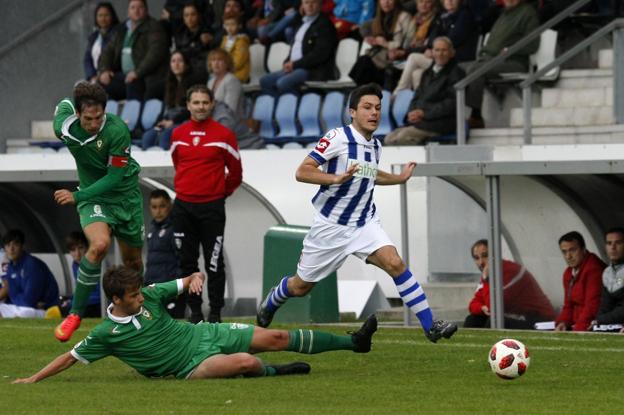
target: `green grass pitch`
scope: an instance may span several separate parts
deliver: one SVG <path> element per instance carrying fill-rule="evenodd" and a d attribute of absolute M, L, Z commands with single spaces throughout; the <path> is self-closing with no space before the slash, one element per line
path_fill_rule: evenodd
<path fill-rule="evenodd" d="M 152 380 L 144 378 L 114 358 L 108 358 L 88 366 L 78 363 L 64 373 L 35 385 L 11 385 L 13 379 L 30 375 L 74 344 L 59 344 L 51 334 L 56 321 L 42 320 L 0 320 L 0 413 L 5 414 L 338 414 L 563 414 L 619 414 L 624 406 L 624 335 L 461 330 L 450 340 L 433 344 L 427 341 L 419 329 L 381 327 L 375 335 L 371 354 L 358 354 L 344 351 L 313 355 L 300 355 L 293 353 L 261 354 L 263 361 L 275 363 L 303 360 L 312 364 L 312 373 L 306 376 L 190 381 L 167 379 Z M 524 377 L 511 381 L 500 380 L 490 370 L 487 359 L 490 346 L 506 336 L 524 342 L 531 354 L 531 365 Z M 74 337 L 77 343 L 97 322 L 87 319 Z M 321 326 L 316 328 L 342 334 L 349 326 Z"/>

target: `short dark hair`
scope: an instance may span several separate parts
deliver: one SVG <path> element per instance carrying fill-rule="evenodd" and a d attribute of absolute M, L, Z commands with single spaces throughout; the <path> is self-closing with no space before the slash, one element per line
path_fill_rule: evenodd
<path fill-rule="evenodd" d="M 150 10 L 148 9 L 148 5 L 147 0 L 128 0 L 128 5 L 133 1 L 141 1 L 143 4 L 146 10 Z"/>
<path fill-rule="evenodd" d="M 383 95 L 381 87 L 375 83 L 371 83 L 362 85 L 354 89 L 351 93 L 349 101 L 349 108 L 355 110 L 356 110 L 360 100 L 363 96 L 368 95 L 375 95 L 381 100 Z"/>
<path fill-rule="evenodd" d="M 19 229 L 11 229 L 6 233 L 2 239 L 2 244 L 5 245 L 9 244 L 11 242 L 16 242 L 22 245 L 25 243 L 25 236 L 23 231 Z"/>
<path fill-rule="evenodd" d="M 485 245 L 483 246 L 488 247 L 488 240 L 486 239 L 480 239 L 478 240 L 472 244 L 470 251 L 471 258 L 473 255 L 474 249 L 478 246 Z"/>
<path fill-rule="evenodd" d="M 162 198 L 166 200 L 167 201 L 171 201 L 171 197 L 169 196 L 168 192 L 163 189 L 154 189 L 150 194 L 149 200 L 153 199 Z"/>
<path fill-rule="evenodd" d="M 73 97 L 76 111 L 81 112 L 85 107 L 100 106 L 104 109 L 106 108 L 107 95 L 103 87 L 98 84 L 93 84 L 85 81 L 81 81 L 74 86 Z"/>
<path fill-rule="evenodd" d="M 206 86 L 207 85 L 201 84 L 195 84 L 188 89 L 186 94 L 186 98 L 187 102 L 190 102 L 191 96 L 194 93 L 204 93 L 208 95 L 211 101 L 214 101 L 214 95 L 211 89 Z"/>
<path fill-rule="evenodd" d="M 611 227 L 613 228 L 609 228 L 604 234 L 605 239 L 608 234 L 614 233 L 618 233 L 624 236 L 624 227 Z"/>
<path fill-rule="evenodd" d="M 584 238 L 583 237 L 579 232 L 575 231 L 572 231 L 565 234 L 560 237 L 558 242 L 559 246 L 562 242 L 572 242 L 576 241 L 581 248 L 585 248 L 586 247 Z"/>
<path fill-rule="evenodd" d="M 66 249 L 70 251 L 76 247 L 76 246 L 81 245 L 88 248 L 88 242 L 83 232 L 81 231 L 74 231 L 67 235 L 65 240 Z"/>
<path fill-rule="evenodd" d="M 123 297 L 127 290 L 135 289 L 141 287 L 143 283 L 143 277 L 140 272 L 130 267 L 128 267 L 121 265 L 123 266 L 113 266 L 107 270 L 103 277 L 102 286 L 107 297 L 112 300 L 114 295 L 121 299 Z"/>
<path fill-rule="evenodd" d="M 113 5 L 109 2 L 99 2 L 96 6 L 94 10 L 94 26 L 98 27 L 99 28 L 97 25 L 97 14 L 100 9 L 104 8 L 108 10 L 111 15 L 111 27 L 108 29 L 111 29 L 119 24 L 119 19 Z"/>

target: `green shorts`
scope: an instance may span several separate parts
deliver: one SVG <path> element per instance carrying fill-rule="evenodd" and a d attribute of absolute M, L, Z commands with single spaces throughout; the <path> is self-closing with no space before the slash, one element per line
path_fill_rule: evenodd
<path fill-rule="evenodd" d="M 190 361 L 176 376 L 176 378 L 183 379 L 190 377 L 198 365 L 208 358 L 214 355 L 223 354 L 245 353 L 249 351 L 255 326 L 251 325 L 239 323 L 200 323 L 203 331 L 195 353 Z"/>
<path fill-rule="evenodd" d="M 91 223 L 100 222 L 105 222 L 111 227 L 113 235 L 119 239 L 127 243 L 129 246 L 139 248 L 143 246 L 145 230 L 143 211 L 143 198 L 139 189 L 136 189 L 137 194 L 131 195 L 121 203 L 96 203 L 88 201 L 80 202 L 77 207 L 81 225 L 83 229 Z"/>

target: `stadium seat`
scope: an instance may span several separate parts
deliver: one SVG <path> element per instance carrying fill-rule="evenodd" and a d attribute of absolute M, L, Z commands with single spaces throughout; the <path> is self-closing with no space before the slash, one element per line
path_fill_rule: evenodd
<path fill-rule="evenodd" d="M 279 150 L 282 148 L 275 144 L 266 144 L 265 150 Z"/>
<path fill-rule="evenodd" d="M 296 142 L 286 142 L 282 147 L 282 149 L 302 149 L 303 147 L 302 145 Z"/>
<path fill-rule="evenodd" d="M 287 93 L 280 96 L 275 111 L 275 119 L 279 128 L 279 132 L 275 138 L 281 142 L 293 141 L 299 135 L 296 122 L 297 98 L 294 94 Z"/>
<path fill-rule="evenodd" d="M 141 106 L 141 102 L 137 100 L 127 100 L 121 112 L 120 117 L 127 125 L 130 131 L 133 131 L 136 127 L 139 120 L 140 110 Z"/>
<path fill-rule="evenodd" d="M 544 67 L 556 58 L 557 39 L 558 35 L 556 31 L 550 29 L 543 32 L 540 37 L 540 44 L 538 49 L 534 54 L 530 55 L 530 73 L 534 73 Z M 508 83 L 518 83 L 528 78 L 529 73 L 513 72 L 509 73 L 500 73 L 500 79 L 494 79 L 490 81 L 495 84 Z M 560 68 L 556 66 L 537 80 L 545 82 L 558 80 Z"/>
<path fill-rule="evenodd" d="M 277 72 L 282 70 L 283 64 L 290 52 L 290 47 L 287 43 L 283 42 L 275 42 L 270 45 L 267 61 L 267 68 L 270 73 Z"/>
<path fill-rule="evenodd" d="M 340 74 L 339 79 L 327 81 L 311 81 L 304 83 L 308 86 L 312 88 L 328 89 L 345 88 L 354 87 L 355 83 L 348 74 L 358 58 L 359 49 L 359 45 L 356 40 L 349 38 L 345 38 L 339 42 L 336 54 L 336 65 Z"/>
<path fill-rule="evenodd" d="M 116 115 L 118 115 L 119 107 L 119 105 L 117 101 L 109 99 L 106 103 L 105 111 L 106 113 L 110 113 Z"/>
<path fill-rule="evenodd" d="M 298 111 L 298 119 L 302 128 L 302 131 L 299 136 L 300 136 L 302 142 L 318 141 L 322 133 L 320 126 L 319 116 L 321 104 L 321 96 L 315 93 L 306 93 L 301 99 Z"/>
<path fill-rule="evenodd" d="M 151 128 L 155 125 L 156 121 L 161 113 L 163 108 L 163 102 L 158 99 L 150 99 L 145 102 L 143 108 L 141 116 L 141 123 L 143 130 L 147 130 Z"/>
<path fill-rule="evenodd" d="M 414 95 L 414 91 L 410 89 L 405 89 L 398 92 L 392 104 L 392 114 L 397 127 L 401 127 L 405 125 L 404 120 L 409 108 L 410 103 Z"/>
<path fill-rule="evenodd" d="M 250 78 L 249 83 L 242 86 L 244 92 L 249 92 L 258 91 L 260 87 L 259 81 L 262 76 L 266 74 L 265 62 L 266 48 L 263 44 L 252 44 L 249 49 L 251 66 L 250 71 Z"/>
<path fill-rule="evenodd" d="M 325 127 L 325 131 L 335 128 L 342 127 L 344 124 L 343 118 L 345 101 L 345 97 L 343 93 L 336 91 L 332 91 L 326 95 L 323 101 L 321 113 L 321 117 Z"/>
<path fill-rule="evenodd" d="M 264 139 L 271 139 L 275 137 L 275 132 L 272 119 L 274 106 L 274 97 L 267 95 L 261 95 L 256 98 L 252 115 L 252 118 L 260 122 L 260 129 L 259 134 Z"/>
<path fill-rule="evenodd" d="M 376 137 L 384 137 L 388 134 L 393 130 L 390 111 L 391 93 L 386 90 L 381 91 L 383 95 L 382 97 L 381 120 L 379 125 L 374 135 Z"/>
<path fill-rule="evenodd" d="M 359 51 L 359 55 L 361 56 L 365 54 L 372 46 L 368 43 L 366 41 L 362 41 L 361 46 Z"/>

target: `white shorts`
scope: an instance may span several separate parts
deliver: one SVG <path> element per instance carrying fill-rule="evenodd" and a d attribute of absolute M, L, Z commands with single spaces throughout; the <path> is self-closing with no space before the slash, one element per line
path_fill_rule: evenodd
<path fill-rule="evenodd" d="M 340 225 L 328 222 L 324 217 L 317 213 L 314 218 L 312 225 L 303 242 L 303 248 L 297 269 L 298 276 L 306 282 L 318 282 L 339 268 L 351 253 L 363 260 L 383 246 L 394 246 L 390 239 L 381 226 L 379 218 L 375 216 L 362 227 L 355 227 Z"/>
<path fill-rule="evenodd" d="M 43 318 L 45 315 L 45 310 L 42 310 L 29 307 L 18 306 L 11 304 L 0 303 L 0 317 L 5 318 Z"/>

